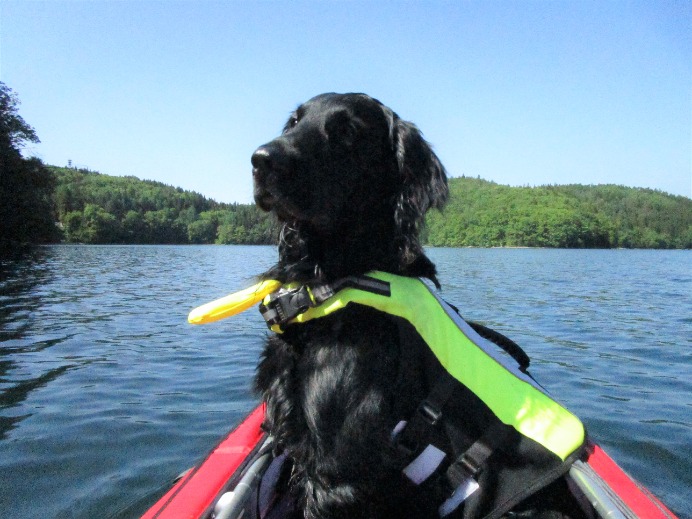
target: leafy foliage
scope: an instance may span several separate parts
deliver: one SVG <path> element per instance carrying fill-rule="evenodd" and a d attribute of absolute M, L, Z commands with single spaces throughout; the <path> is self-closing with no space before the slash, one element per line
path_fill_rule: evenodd
<path fill-rule="evenodd" d="M 424 241 L 433 246 L 517 246 L 583 248 L 635 247 L 640 248 L 692 248 L 692 201 L 688 198 L 670 195 L 657 191 L 616 186 L 582 186 L 508 187 L 479 179 L 457 178 L 450 180 L 451 200 L 444 211 L 429 213 Z M 63 226 L 66 241 L 86 243 L 213 243 L 266 244 L 275 243 L 279 228 L 275 221 L 252 205 L 221 204 L 195 193 L 150 181 L 143 181 L 133 177 L 114 177 L 83 170 L 52 168 L 57 182 L 54 194 L 56 212 Z"/>
<path fill-rule="evenodd" d="M 152 181 L 142 180 L 135 177 L 119 177 L 104 175 L 89 170 L 51 167 L 57 181 L 53 197 L 55 210 L 64 232 L 65 241 L 73 243 L 188 244 L 226 243 L 247 244 L 268 244 L 274 242 L 278 233 L 278 227 L 269 216 L 250 205 L 223 204 L 210 200 L 199 194 Z"/>
<path fill-rule="evenodd" d="M 82 169 L 47 167 L 37 158 L 22 158 L 21 149 L 29 142 L 40 142 L 35 132 L 18 114 L 18 97 L 0 81 L 0 249 L 22 243 L 51 243 L 62 238 L 69 243 L 196 244 L 218 243 L 251 244 L 276 243 L 279 227 L 275 220 L 252 205 L 218 203 L 197 193 L 134 177 L 114 177 Z M 461 177 L 450 180 L 450 202 L 443 212 L 429 213 L 423 239 L 427 244 L 437 246 L 508 246 L 587 248 L 692 248 L 692 200 L 648 189 L 638 189 L 612 185 L 580 186 L 509 187 L 478 179 Z"/>
<path fill-rule="evenodd" d="M 522 247 L 603 248 L 619 247 L 628 248 L 692 248 L 692 200 L 652 190 L 611 185 L 591 186 L 574 185 L 533 187 L 509 187 L 478 179 L 461 177 L 450 180 L 450 201 L 443 213 L 435 212 L 429 215 L 427 221 L 427 244 L 438 246 Z"/>
<path fill-rule="evenodd" d="M 59 234 L 52 217 L 51 195 L 53 188 L 53 177 L 40 160 L 35 158 L 25 159 L 20 152 L 27 142 L 38 143 L 39 140 L 33 128 L 27 124 L 18 113 L 19 100 L 10 88 L 0 81 L 0 248 L 4 249 L 18 244 L 33 243 L 49 243 L 59 239 Z"/>
<path fill-rule="evenodd" d="M 27 141 L 34 143 L 40 142 L 33 128 L 24 121 L 24 120 L 18 113 L 19 100 L 16 94 L 9 87 L 0 81 L 0 143 L 3 148 L 9 147 L 18 150 L 22 149 Z"/>

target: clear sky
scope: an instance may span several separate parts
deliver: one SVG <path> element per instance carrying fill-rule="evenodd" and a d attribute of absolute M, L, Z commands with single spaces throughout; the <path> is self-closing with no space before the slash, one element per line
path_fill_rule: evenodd
<path fill-rule="evenodd" d="M 451 176 L 471 176 L 511 185 L 611 183 L 653 188 L 688 197 L 692 196 L 692 3 L 688 1 L 510 1 L 223 1 L 0 1 L 0 79 L 15 91 L 21 100 L 20 113 L 43 141 L 25 151 L 57 166 L 72 164 L 113 175 L 132 175 L 194 190 L 222 202 L 252 202 L 250 155 L 256 147 L 277 135 L 290 112 L 302 101 L 325 91 L 369 93 L 418 126 L 434 147 Z"/>

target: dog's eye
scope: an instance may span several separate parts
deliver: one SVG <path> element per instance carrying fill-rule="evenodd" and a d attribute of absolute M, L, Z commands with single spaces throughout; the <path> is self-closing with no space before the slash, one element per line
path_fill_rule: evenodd
<path fill-rule="evenodd" d="M 288 131 L 296 126 L 299 120 L 299 118 L 297 114 L 292 114 L 284 126 L 283 131 L 284 133 Z"/>

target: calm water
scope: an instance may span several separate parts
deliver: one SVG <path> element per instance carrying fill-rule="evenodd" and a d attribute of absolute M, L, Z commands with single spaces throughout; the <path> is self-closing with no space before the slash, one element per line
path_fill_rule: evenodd
<path fill-rule="evenodd" d="M 57 246 L 38 249 L 28 256 L 0 262 L 0 518 L 50 518 L 137 517 L 163 492 L 174 476 L 194 464 L 256 403 L 248 389 L 266 329 L 255 310 L 213 325 L 197 327 L 186 324 L 186 314 L 194 306 L 249 285 L 253 276 L 271 265 L 276 252 L 268 247 L 200 246 Z M 484 322 L 513 338 L 533 357 L 533 374 L 585 421 L 590 432 L 626 470 L 650 488 L 682 517 L 692 517 L 692 251 L 611 251 L 432 249 L 430 253 L 440 271 L 444 297 L 458 306 L 466 317 Z"/>

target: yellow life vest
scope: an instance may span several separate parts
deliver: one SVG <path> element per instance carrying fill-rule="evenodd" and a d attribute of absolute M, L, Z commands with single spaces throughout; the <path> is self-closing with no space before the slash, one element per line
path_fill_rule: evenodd
<path fill-rule="evenodd" d="M 364 305 L 404 319 L 412 324 L 447 372 L 481 399 L 501 422 L 512 427 L 522 435 L 533 440 L 553 453 L 563 461 L 581 448 L 585 440 L 585 430 L 579 419 L 543 391 L 528 374 L 519 369 L 491 343 L 482 337 L 448 304 L 420 279 L 373 271 L 364 276 L 346 278 L 335 286 L 282 286 L 278 281 L 265 281 L 246 290 L 208 304 L 192 311 L 188 320 L 198 324 L 214 321 L 241 311 L 262 300 L 260 307 L 273 330 L 279 333 L 285 326 L 327 316 L 352 304 Z"/>

